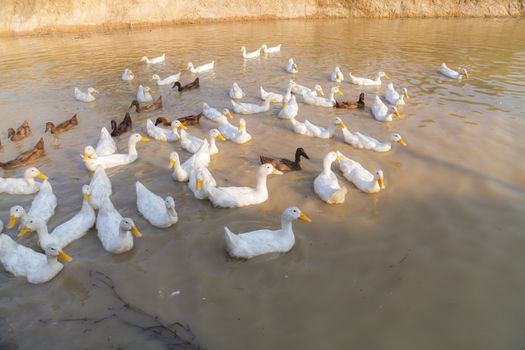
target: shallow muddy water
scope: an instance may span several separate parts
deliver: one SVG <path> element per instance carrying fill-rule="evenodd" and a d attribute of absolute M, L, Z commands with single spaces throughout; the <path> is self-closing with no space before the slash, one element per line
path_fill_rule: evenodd
<path fill-rule="evenodd" d="M 84 145 L 96 143 L 100 128 L 114 118 L 122 118 L 140 82 L 145 83 L 154 72 L 163 76 L 184 69 L 189 59 L 197 65 L 215 59 L 215 71 L 200 75 L 201 89 L 180 94 L 163 87 L 164 109 L 148 114 L 132 114 L 135 131 L 145 132 L 145 119 L 164 115 L 172 118 L 200 111 L 203 101 L 217 108 L 230 107 L 227 90 L 236 80 L 248 95 L 243 101 L 257 102 L 259 85 L 270 91 L 284 91 L 290 76 L 282 69 L 290 56 L 300 66 L 296 81 L 309 87 L 319 82 L 327 92 L 333 84 L 327 80 L 335 65 L 358 76 L 370 76 L 383 69 L 398 88 L 407 87 L 411 97 L 401 110 L 402 118 L 387 125 L 372 120 L 369 107 L 382 88 L 362 88 L 343 82 L 344 100 L 354 100 L 364 90 L 368 107 L 363 111 L 334 110 L 299 104 L 299 118 L 325 125 L 333 114 L 340 116 L 348 127 L 382 139 L 392 131 L 401 133 L 409 146 L 395 145 L 389 154 L 358 150 L 343 143 L 340 131 L 330 141 L 294 135 L 288 122 L 276 119 L 277 105 L 269 112 L 245 117 L 253 141 L 242 146 L 221 141 L 219 154 L 212 158 L 210 169 L 220 184 L 252 185 L 260 154 L 291 158 L 296 147 L 302 146 L 310 156 L 303 171 L 268 178 L 270 199 L 261 205 L 237 209 L 215 209 L 206 201 L 195 200 L 186 184 L 174 183 L 167 168 L 169 152 L 176 149 L 184 159 L 189 155 L 177 144 L 153 142 L 138 145 L 139 160 L 128 166 L 107 170 L 114 186 L 113 202 L 123 215 L 132 217 L 143 234 L 131 252 L 114 257 L 103 250 L 94 230 L 66 250 L 74 258 L 52 282 L 36 286 L 2 272 L 0 278 L 0 344 L 13 348 L 124 349 L 163 348 L 168 341 L 129 324 L 152 325 L 148 317 L 119 311 L 120 302 L 91 274 L 96 270 L 112 278 L 119 294 L 128 302 L 167 323 L 178 321 L 190 326 L 197 343 L 209 349 L 524 349 L 525 239 L 525 180 L 524 145 L 525 125 L 525 21 L 521 19 L 410 19 L 406 20 L 348 20 L 288 21 L 193 25 L 129 33 L 98 33 L 0 39 L 0 126 L 2 141 L 0 160 L 6 160 L 32 145 L 43 132 L 46 121 L 62 121 L 77 112 L 81 125 L 55 139 L 45 135 L 47 156 L 33 164 L 49 176 L 60 203 L 48 226 L 52 229 L 80 209 L 80 187 L 91 179 L 79 157 Z M 289 254 L 264 256 L 246 262 L 230 260 L 224 252 L 223 225 L 235 232 L 277 226 L 283 208 L 298 205 L 314 222 L 294 222 L 296 245 Z M 313 194 L 312 180 L 321 171 L 323 154 L 336 149 L 371 170 L 384 170 L 387 189 L 375 195 L 364 194 L 340 177 L 349 190 L 344 204 L 330 207 Z M 136 211 L 134 183 L 138 179 L 156 193 L 173 194 L 181 221 L 168 230 L 153 229 Z M 244 44 L 251 50 L 263 43 L 282 44 L 282 53 L 244 62 L 238 50 Z M 27 118 L 33 128 L 33 138 L 15 143 L 6 140 L 6 128 L 17 126 Z M 445 79 L 436 72 L 443 61 L 453 68 L 468 66 L 471 78 L 460 82 Z M 6 223 L 10 206 L 17 204 L 28 206 L 33 196 L 0 195 L 0 218 Z M 96 87 L 100 92 L 95 103 L 86 104 L 73 100 L 73 87 Z M 148 67 L 138 61 L 144 55 L 153 56 L 166 52 L 166 64 Z M 189 132 L 203 137 L 214 124 L 206 119 Z M 133 82 L 121 82 L 120 75 L 127 66 L 137 74 Z M 19 242 L 36 247 L 35 233 Z M 114 314 L 118 315 L 99 322 L 78 320 L 83 318 L 98 319 Z M 195 77 L 184 71 L 180 81 L 189 82 Z M 127 135 L 119 137 L 119 148 L 125 150 Z M 20 176 L 22 169 L 5 173 Z"/>

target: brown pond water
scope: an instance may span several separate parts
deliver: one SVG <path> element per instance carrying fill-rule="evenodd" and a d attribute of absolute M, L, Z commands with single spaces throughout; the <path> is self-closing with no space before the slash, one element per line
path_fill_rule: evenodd
<path fill-rule="evenodd" d="M 282 69 L 290 56 L 299 64 L 298 83 L 310 86 L 320 82 L 326 91 L 332 86 L 327 77 L 336 65 L 359 76 L 370 76 L 384 69 L 398 88 L 406 86 L 412 97 L 401 110 L 402 118 L 387 125 L 372 120 L 369 110 L 348 111 L 301 105 L 298 118 L 325 124 L 333 114 L 341 116 L 348 127 L 382 139 L 391 131 L 402 133 L 408 145 L 383 154 L 355 149 L 343 143 L 340 132 L 330 141 L 295 135 L 286 121 L 275 119 L 276 105 L 267 113 L 245 117 L 254 140 L 242 146 L 224 142 L 209 166 L 220 184 L 253 184 L 259 154 L 291 157 L 296 147 L 302 146 L 310 156 L 304 171 L 268 178 L 270 199 L 261 205 L 237 209 L 215 209 L 206 201 L 195 200 L 185 184 L 173 182 L 167 169 L 168 154 L 180 145 L 155 142 L 138 145 L 139 160 L 131 165 L 107 171 L 114 185 L 113 201 L 122 214 L 133 217 L 143 234 L 131 252 L 114 257 L 103 250 L 94 230 L 66 249 L 74 259 L 51 283 L 35 286 L 1 272 L 0 277 L 0 343 L 2 348 L 127 349 L 165 348 L 166 341 L 128 323 L 151 325 L 147 317 L 113 310 L 121 305 L 108 288 L 95 282 L 89 271 L 100 271 L 113 279 L 118 293 L 129 302 L 166 323 L 177 321 L 190 325 L 197 343 L 209 349 L 523 349 L 525 314 L 525 169 L 523 136 L 525 132 L 525 21 L 521 19 L 412 19 L 404 20 L 351 20 L 285 21 L 192 25 L 130 33 L 100 33 L 0 39 L 0 127 L 3 144 L 0 160 L 6 160 L 32 145 L 44 130 L 45 121 L 60 121 L 78 112 L 81 125 L 55 139 L 45 135 L 47 156 L 33 164 L 49 176 L 60 203 L 49 225 L 51 229 L 75 213 L 81 205 L 80 187 L 91 179 L 78 156 L 85 145 L 96 143 L 100 128 L 114 118 L 122 118 L 138 86 L 156 72 L 163 76 L 184 69 L 189 59 L 198 64 L 215 59 L 215 71 L 201 75 L 201 89 L 181 94 L 160 88 L 165 104 L 161 111 L 139 115 L 132 113 L 135 131 L 144 132 L 146 118 L 165 115 L 171 118 L 200 111 L 203 100 L 218 108 L 230 107 L 226 89 L 236 80 L 248 95 L 243 101 L 258 101 L 259 85 L 271 91 L 284 91 L 289 77 Z M 313 195 L 312 180 L 321 170 L 322 156 L 335 148 L 372 170 L 380 167 L 385 173 L 387 189 L 376 195 L 365 195 L 341 178 L 350 189 L 344 205 L 329 206 Z M 245 262 L 229 260 L 224 251 L 223 226 L 227 225 L 235 232 L 278 226 L 282 209 L 295 204 L 313 219 L 312 223 L 295 222 L 296 246 L 289 254 L 264 256 Z M 174 195 L 181 221 L 168 230 L 155 229 L 140 217 L 136 209 L 134 183 L 138 179 L 155 192 Z M 283 45 L 281 54 L 244 62 L 238 50 L 244 44 L 250 50 L 264 43 Z M 469 67 L 470 79 L 460 82 L 449 80 L 436 73 L 441 62 Z M 19 125 L 27 117 L 33 128 L 33 137 L 15 144 L 6 140 L 6 128 Z M 28 206 L 33 196 L 0 195 L 0 217 L 6 222 L 10 206 L 17 204 Z M 87 104 L 73 100 L 73 87 L 95 87 L 101 92 L 96 102 Z M 364 90 L 369 107 L 380 88 L 360 88 L 343 82 L 344 99 L 354 99 Z M 154 56 L 165 51 L 168 62 L 156 68 L 138 62 L 143 55 Z M 214 124 L 204 119 L 200 127 L 192 127 L 190 132 L 203 137 Z M 119 80 L 124 67 L 132 68 L 137 77 L 130 83 Z M 67 319 L 100 318 L 114 313 L 118 316 L 100 322 L 62 321 Z M 19 241 L 35 248 L 36 238 L 34 234 Z M 186 83 L 194 77 L 185 71 L 180 79 Z M 125 150 L 127 136 L 119 137 L 119 146 Z M 20 176 L 23 170 L 6 172 Z"/>

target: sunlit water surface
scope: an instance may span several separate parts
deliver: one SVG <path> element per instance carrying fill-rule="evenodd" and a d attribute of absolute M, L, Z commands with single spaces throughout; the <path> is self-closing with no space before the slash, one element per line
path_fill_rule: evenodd
<path fill-rule="evenodd" d="M 259 85 L 270 91 L 284 91 L 290 76 L 282 69 L 290 56 L 299 64 L 298 83 L 310 86 L 320 82 L 327 92 L 332 85 L 327 76 L 336 65 L 359 76 L 370 76 L 383 69 L 398 88 L 407 87 L 412 98 L 401 110 L 402 118 L 387 125 L 372 120 L 369 108 L 362 111 L 334 110 L 300 104 L 299 119 L 324 124 L 334 115 L 341 116 L 348 127 L 381 139 L 393 131 L 401 133 L 409 145 L 384 154 L 355 149 L 343 143 L 340 132 L 330 141 L 294 135 L 288 122 L 276 119 L 277 106 L 267 113 L 245 117 L 254 140 L 242 146 L 224 142 L 209 166 L 220 184 L 253 185 L 259 154 L 291 157 L 296 147 L 302 146 L 310 156 L 304 171 L 268 178 L 270 199 L 261 205 L 238 209 L 215 209 L 206 201 L 195 200 L 185 184 L 173 182 L 167 169 L 168 154 L 181 146 L 156 142 L 139 145 L 139 160 L 131 165 L 108 171 L 114 186 L 113 201 L 122 214 L 134 218 L 143 234 L 130 253 L 114 256 L 103 250 L 94 230 L 66 249 L 74 259 L 51 283 L 35 286 L 1 272 L 0 278 L 0 343 L 25 349 L 44 348 L 94 349 L 111 348 L 131 349 L 162 348 L 166 344 L 115 317 L 98 323 L 60 320 L 109 316 L 120 303 L 90 276 L 90 271 L 100 271 L 113 278 L 118 292 L 131 303 L 167 323 L 177 321 L 190 325 L 198 343 L 210 349 L 523 349 L 525 314 L 525 168 L 524 155 L 525 59 L 525 21 L 521 19 L 407 19 L 401 20 L 336 20 L 260 22 L 195 25 L 128 33 L 101 33 L 12 38 L 0 40 L 0 127 L 3 144 L 0 159 L 5 161 L 32 145 L 43 132 L 45 121 L 62 121 L 77 112 L 81 125 L 55 139 L 46 134 L 47 156 L 34 164 L 49 176 L 60 203 L 49 225 L 51 229 L 75 213 L 81 205 L 80 187 L 91 179 L 78 156 L 85 145 L 96 143 L 100 128 L 114 118 L 122 118 L 140 82 L 145 84 L 154 72 L 163 76 L 184 69 L 188 60 L 198 64 L 215 59 L 215 71 L 201 75 L 201 89 L 181 94 L 163 86 L 164 109 L 150 114 L 132 114 L 135 132 L 145 132 L 145 119 L 164 115 L 172 118 L 200 111 L 203 100 L 218 108 L 230 107 L 226 89 L 236 80 L 245 91 L 247 102 L 257 102 Z M 295 222 L 296 246 L 289 254 L 264 256 L 244 263 L 226 258 L 222 229 L 226 224 L 235 232 L 277 226 L 284 207 L 297 205 L 313 219 L 312 223 Z M 364 194 L 341 178 L 349 189 L 345 204 L 330 207 L 313 194 L 312 180 L 321 170 L 323 154 L 337 149 L 371 170 L 382 168 L 388 188 L 377 195 Z M 175 196 L 180 222 L 166 231 L 153 228 L 136 211 L 134 185 L 138 179 L 155 192 Z M 244 62 L 238 50 L 244 44 L 250 50 L 262 44 L 282 44 L 282 53 Z M 446 79 L 436 72 L 441 63 L 468 66 L 471 78 L 461 82 Z M 26 118 L 33 128 L 33 137 L 15 144 L 6 140 L 6 128 L 19 125 Z M 343 82 L 344 99 L 354 99 L 364 90 L 368 107 L 384 88 L 362 88 Z M 6 222 L 11 205 L 29 205 L 33 196 L 0 195 L 0 217 Z M 86 104 L 73 100 L 73 87 L 95 86 L 100 92 L 97 102 Z M 153 56 L 166 52 L 166 64 L 151 68 L 138 61 L 144 55 Z M 189 131 L 203 137 L 214 124 L 205 119 L 200 126 Z M 126 66 L 138 75 L 133 82 L 122 82 L 119 77 Z M 35 233 L 19 241 L 36 248 Z M 185 71 L 180 79 L 187 83 L 195 77 Z M 125 150 L 127 136 L 119 137 L 119 147 Z M 22 169 L 6 174 L 20 176 Z"/>

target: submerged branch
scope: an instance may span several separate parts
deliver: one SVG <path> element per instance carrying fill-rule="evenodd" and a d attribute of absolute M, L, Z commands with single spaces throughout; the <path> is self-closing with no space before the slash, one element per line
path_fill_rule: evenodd
<path fill-rule="evenodd" d="M 51 319 L 41 319 L 40 322 L 46 324 L 68 322 L 77 322 L 86 323 L 95 326 L 109 319 L 113 318 L 119 321 L 124 325 L 129 327 L 138 329 L 145 333 L 148 337 L 163 344 L 166 349 L 202 350 L 205 349 L 195 342 L 195 336 L 192 332 L 189 326 L 176 321 L 169 324 L 165 324 L 159 320 L 159 317 L 151 314 L 127 301 L 118 291 L 112 279 L 104 273 L 97 271 L 90 271 L 90 275 L 94 280 L 93 286 L 98 287 L 102 286 L 111 290 L 113 296 L 121 305 L 117 307 L 107 308 L 113 312 L 98 318 L 80 317 L 55 320 Z M 129 318 L 137 318 L 146 326 L 130 321 Z M 83 331 L 83 333 L 93 330 L 88 328 Z M 127 318 L 123 313 L 128 312 Z"/>

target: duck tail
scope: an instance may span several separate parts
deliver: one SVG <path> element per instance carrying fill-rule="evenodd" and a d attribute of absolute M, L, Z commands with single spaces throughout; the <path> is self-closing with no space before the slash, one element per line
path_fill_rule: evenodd
<path fill-rule="evenodd" d="M 347 189 L 345 186 L 342 186 L 341 188 L 333 193 L 330 199 L 330 203 L 332 204 L 344 203 L 345 197 L 348 190 Z"/>
<path fill-rule="evenodd" d="M 42 137 L 41 137 L 35 146 L 36 149 L 44 150 L 44 141 Z"/>
<path fill-rule="evenodd" d="M 71 121 L 73 125 L 77 125 L 78 123 L 77 114 L 75 114 L 71 117 L 70 121 Z"/>
<path fill-rule="evenodd" d="M 237 238 L 238 237 L 225 226 L 224 229 L 224 235 L 227 248 L 228 251 L 231 252 L 234 250 Z"/>
<path fill-rule="evenodd" d="M 261 164 L 269 163 L 271 160 L 271 159 L 262 155 L 260 155 L 260 160 Z"/>

